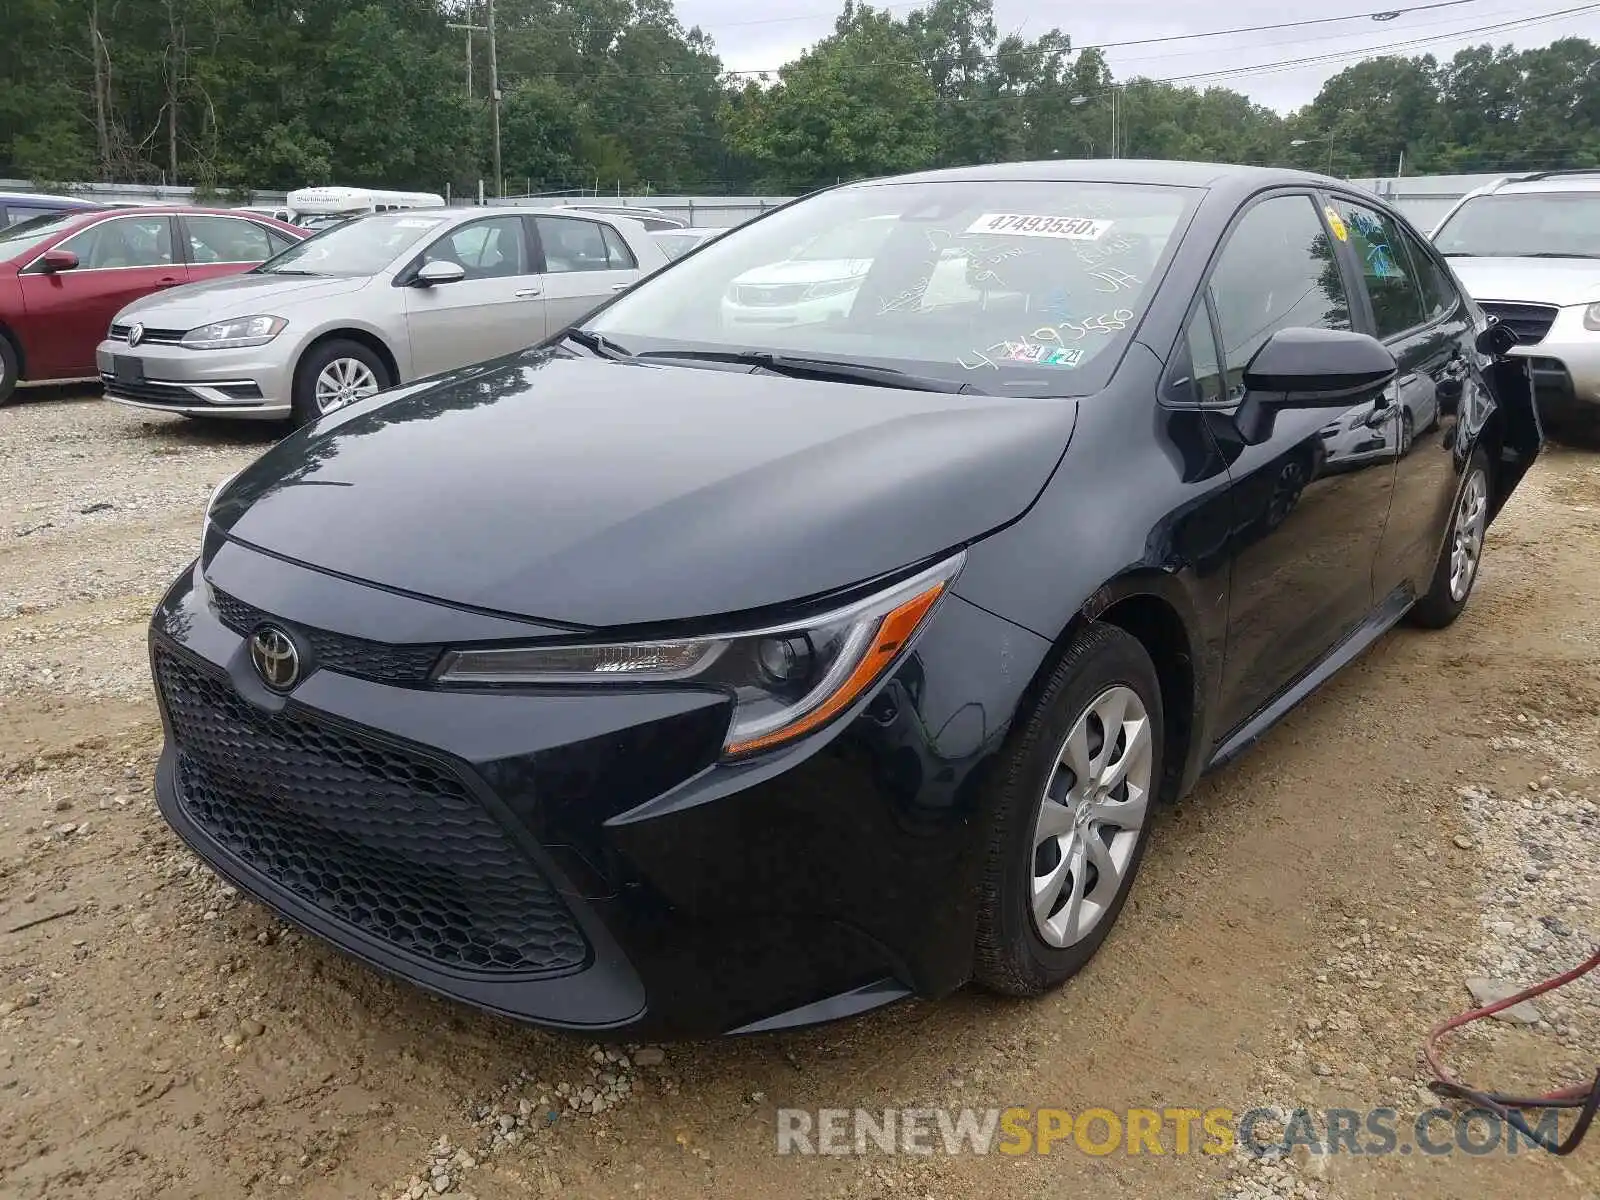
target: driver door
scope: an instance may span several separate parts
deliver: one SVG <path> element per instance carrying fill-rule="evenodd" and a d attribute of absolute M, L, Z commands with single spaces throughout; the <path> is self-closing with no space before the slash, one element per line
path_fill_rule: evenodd
<path fill-rule="evenodd" d="M 1219 700 L 1221 729 L 1235 729 L 1311 668 L 1373 613 L 1373 569 L 1390 506 L 1395 469 L 1392 448 L 1385 447 L 1375 415 L 1385 402 L 1379 389 L 1344 408 L 1292 408 L 1279 411 L 1264 442 L 1220 447 L 1229 466 L 1232 517 L 1230 594 L 1226 654 Z M 1253 200 L 1236 218 L 1187 330 L 1201 404 L 1231 411 L 1242 401 L 1244 367 L 1274 332 L 1290 327 L 1351 330 L 1352 283 L 1313 196 L 1295 191 Z"/>
<path fill-rule="evenodd" d="M 404 289 L 413 377 L 423 377 L 507 354 L 542 341 L 546 331 L 542 281 L 535 269 L 521 216 L 511 215 L 480 219 L 457 226 L 434 241 L 421 253 L 413 268 L 441 260 L 461 265 L 465 277 L 454 282 Z"/>

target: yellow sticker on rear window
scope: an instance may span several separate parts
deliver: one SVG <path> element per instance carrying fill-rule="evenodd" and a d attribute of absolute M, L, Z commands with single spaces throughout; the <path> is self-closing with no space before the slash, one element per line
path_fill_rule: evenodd
<path fill-rule="evenodd" d="M 1068 239 L 1073 240 L 1098 240 L 1113 226 L 1110 220 L 1079 217 L 1019 214 L 987 213 L 978 217 L 964 232 L 971 234 L 983 233 Z"/>
<path fill-rule="evenodd" d="M 1331 205 L 1325 207 L 1325 215 L 1335 237 L 1342 241 L 1348 241 L 1348 233 L 1345 225 L 1336 210 Z"/>

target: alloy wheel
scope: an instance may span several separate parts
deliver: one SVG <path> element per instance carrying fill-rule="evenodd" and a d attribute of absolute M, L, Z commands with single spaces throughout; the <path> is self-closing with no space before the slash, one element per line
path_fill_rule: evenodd
<path fill-rule="evenodd" d="M 1480 469 L 1475 469 L 1467 477 L 1457 509 L 1452 539 L 1449 585 L 1452 599 L 1458 603 L 1464 600 L 1471 589 L 1481 556 L 1486 529 L 1487 505 L 1487 487 L 1485 473 Z"/>
<path fill-rule="evenodd" d="M 373 395 L 379 390 L 377 378 L 369 366 L 358 359 L 345 357 L 333 359 L 322 370 L 316 380 L 314 392 L 315 401 L 319 414 L 325 414 L 354 401 Z"/>
<path fill-rule="evenodd" d="M 1132 689 L 1118 684 L 1103 691 L 1077 718 L 1059 750 L 1036 817 L 1028 901 L 1038 935 L 1052 948 L 1069 948 L 1089 935 L 1113 906 L 1134 855 L 1147 814 L 1153 761 L 1151 720 L 1144 704 Z"/>

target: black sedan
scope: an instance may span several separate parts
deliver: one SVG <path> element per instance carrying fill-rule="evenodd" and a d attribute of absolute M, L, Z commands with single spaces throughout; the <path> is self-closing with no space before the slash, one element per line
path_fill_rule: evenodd
<path fill-rule="evenodd" d="M 1083 967 L 1110 932 L 1145 852 L 1152 804 L 1177 799 L 1400 621 L 1446 627 L 1469 601 L 1489 526 L 1543 443 L 1514 336 L 1484 319 L 1427 240 L 1375 197 L 1313 174 L 1195 164 L 1098 161 L 988 166 L 840 186 L 783 207 L 701 248 L 532 350 L 372 397 L 294 433 L 218 491 L 208 509 L 202 555 L 160 602 L 149 643 L 167 737 L 155 787 L 166 820 L 217 871 L 303 928 L 426 988 L 515 1018 L 592 1033 L 737 1034 L 847 1016 L 910 994 L 937 998 L 971 981 L 1013 996 L 1045 993 Z M 804 253 L 847 232 L 854 259 Z"/>

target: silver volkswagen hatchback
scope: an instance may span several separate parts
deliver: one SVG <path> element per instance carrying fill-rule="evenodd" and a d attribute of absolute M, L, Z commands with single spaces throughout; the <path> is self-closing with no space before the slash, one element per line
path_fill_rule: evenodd
<path fill-rule="evenodd" d="M 178 288 L 132 303 L 118 313 L 96 354 L 106 398 L 121 404 L 194 416 L 310 420 L 383 389 L 515 351 L 558 332 L 639 279 L 666 264 L 666 255 L 642 225 L 625 217 L 542 208 L 497 207 L 396 212 L 360 217 L 325 230 L 244 274 Z"/>

